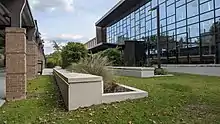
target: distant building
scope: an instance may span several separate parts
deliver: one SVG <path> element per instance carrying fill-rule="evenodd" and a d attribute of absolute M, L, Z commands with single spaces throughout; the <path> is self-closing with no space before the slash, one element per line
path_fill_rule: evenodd
<path fill-rule="evenodd" d="M 88 50 L 93 48 L 97 45 L 97 41 L 96 38 L 94 38 L 90 40 L 84 44 L 85 46 Z"/>

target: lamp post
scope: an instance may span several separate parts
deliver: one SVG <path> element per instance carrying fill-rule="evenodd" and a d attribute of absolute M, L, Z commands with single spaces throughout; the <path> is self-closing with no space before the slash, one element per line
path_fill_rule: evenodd
<path fill-rule="evenodd" d="M 151 12 L 155 10 L 156 10 L 157 14 L 157 54 L 158 64 L 158 68 L 161 68 L 161 57 L 160 53 L 161 53 L 159 42 L 160 42 L 160 11 L 159 6 L 157 6 L 153 8 L 148 11 Z"/>

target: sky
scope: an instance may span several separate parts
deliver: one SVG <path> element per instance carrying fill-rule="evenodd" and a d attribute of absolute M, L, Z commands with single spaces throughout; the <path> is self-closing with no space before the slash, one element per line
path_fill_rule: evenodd
<path fill-rule="evenodd" d="M 63 46 L 64 45 L 68 42 L 79 42 L 84 43 L 91 39 L 95 37 L 95 22 L 96 22 L 120 0 L 29 0 L 30 5 L 32 10 L 32 13 L 34 17 L 38 22 L 38 24 L 39 30 L 44 41 L 45 54 L 49 54 L 53 52 L 53 45 L 51 41 L 55 40 L 57 42 L 61 45 Z"/>

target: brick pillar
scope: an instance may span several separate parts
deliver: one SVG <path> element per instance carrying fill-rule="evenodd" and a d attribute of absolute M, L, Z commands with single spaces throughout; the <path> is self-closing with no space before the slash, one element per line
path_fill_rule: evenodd
<path fill-rule="evenodd" d="M 27 78 L 28 80 L 32 80 L 32 79 L 36 78 L 37 74 L 37 70 L 36 68 L 38 59 L 37 56 L 37 43 L 36 45 L 35 41 L 27 41 Z"/>
<path fill-rule="evenodd" d="M 6 51 L 6 99 L 9 100 L 16 100 L 25 99 L 26 97 L 26 29 L 13 27 L 8 27 L 10 28 L 6 28 L 6 43 L 5 47 Z"/>

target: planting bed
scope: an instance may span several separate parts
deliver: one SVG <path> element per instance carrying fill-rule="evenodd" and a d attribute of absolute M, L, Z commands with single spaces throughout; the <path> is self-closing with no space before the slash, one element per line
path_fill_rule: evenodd
<path fill-rule="evenodd" d="M 109 103 L 128 100 L 129 99 L 134 99 L 143 98 L 148 96 L 148 93 L 144 91 L 132 87 L 124 86 L 126 85 L 115 84 L 114 90 L 109 90 L 104 93 L 103 82 L 102 77 L 88 74 L 75 73 L 69 72 L 65 70 L 59 68 L 55 68 L 53 73 L 56 80 L 58 86 L 60 90 L 66 106 L 68 110 L 74 110 L 80 107 L 87 107 L 93 105 L 105 103 Z"/>

